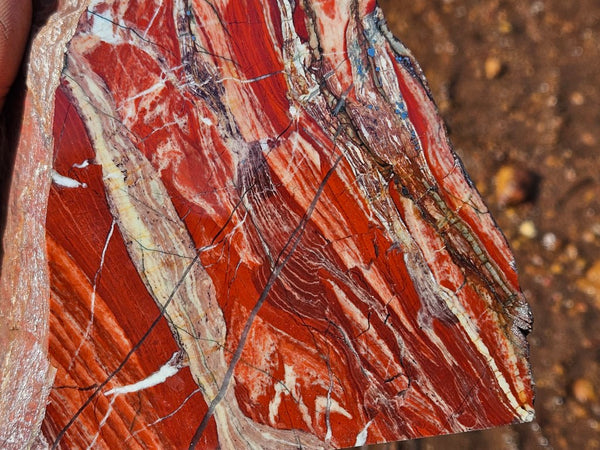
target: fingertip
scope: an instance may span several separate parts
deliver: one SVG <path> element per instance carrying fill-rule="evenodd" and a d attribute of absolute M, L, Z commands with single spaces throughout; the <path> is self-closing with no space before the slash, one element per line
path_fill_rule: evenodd
<path fill-rule="evenodd" d="M 4 104 L 5 99 L 18 71 L 23 55 L 29 35 L 31 25 L 32 9 L 31 0 L 0 0 L 0 66 L 3 70 L 0 70 L 0 110 Z"/>

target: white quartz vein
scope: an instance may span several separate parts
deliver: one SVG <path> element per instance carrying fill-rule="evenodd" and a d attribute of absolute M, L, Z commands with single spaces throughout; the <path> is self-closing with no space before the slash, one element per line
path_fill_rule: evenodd
<path fill-rule="evenodd" d="M 354 446 L 357 447 L 365 445 L 368 435 L 368 429 L 372 423 L 373 421 L 374 420 L 370 420 L 360 432 L 358 433 Z"/>
<path fill-rule="evenodd" d="M 80 163 L 75 163 L 71 166 L 74 168 L 82 169 L 85 168 L 91 164 L 90 160 L 88 158 Z"/>
<path fill-rule="evenodd" d="M 87 184 L 65 176 L 60 174 L 53 169 L 52 169 L 51 173 L 52 181 L 57 185 L 62 187 L 71 188 L 77 188 L 81 187 L 86 188 Z"/>
<path fill-rule="evenodd" d="M 125 441 L 126 442 L 134 438 L 140 433 L 154 426 L 163 421 L 168 419 L 176 414 L 185 406 L 187 402 L 197 394 L 201 392 L 201 388 L 197 388 L 188 395 L 177 408 L 172 411 L 168 414 L 159 418 L 140 429 L 133 432 L 127 438 Z"/>
<path fill-rule="evenodd" d="M 113 395 L 118 395 L 136 392 L 155 386 L 164 382 L 169 378 L 177 373 L 181 369 L 180 358 L 180 352 L 175 352 L 167 363 L 166 363 L 157 371 L 146 378 L 135 383 L 111 389 L 105 393 L 106 396 Z"/>
<path fill-rule="evenodd" d="M 95 448 L 95 444 L 99 437 L 102 429 L 108 420 L 113 410 L 113 405 L 117 397 L 118 396 L 114 396 L 110 401 L 106 412 L 100 422 L 96 433 L 90 443 L 85 450 L 89 450 Z"/>
<path fill-rule="evenodd" d="M 93 325 L 95 312 L 95 305 L 97 290 L 97 285 L 103 269 L 105 261 L 105 257 L 107 249 L 115 228 L 116 221 L 113 219 L 106 239 L 102 251 L 99 266 L 94 276 L 92 288 L 92 292 L 90 298 L 90 317 L 84 336 L 83 336 L 79 345 L 72 358 L 67 372 L 69 372 L 74 364 L 82 347 L 88 339 Z"/>
<path fill-rule="evenodd" d="M 157 6 L 159 7 L 156 7 L 154 14 L 148 24 L 143 34 L 143 37 L 146 38 L 149 30 L 152 26 L 155 20 L 159 13 L 159 12 L 162 8 L 163 4 L 163 0 L 161 0 L 160 5 Z"/>

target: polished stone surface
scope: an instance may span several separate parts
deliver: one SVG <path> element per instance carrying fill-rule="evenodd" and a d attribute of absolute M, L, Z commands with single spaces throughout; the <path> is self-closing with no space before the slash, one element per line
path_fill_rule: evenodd
<path fill-rule="evenodd" d="M 46 222 L 51 305 L 49 354 L 57 372 L 43 427 L 47 440 L 66 447 L 98 446 L 236 448 L 318 448 L 341 447 L 471 430 L 533 419 L 533 393 L 525 339 L 532 319 L 519 287 L 510 250 L 447 140 L 446 132 L 420 70 L 409 51 L 389 33 L 380 11 L 372 1 L 132 1 L 97 1 L 73 11 L 80 19 L 68 46 L 54 99 L 51 183 Z"/>

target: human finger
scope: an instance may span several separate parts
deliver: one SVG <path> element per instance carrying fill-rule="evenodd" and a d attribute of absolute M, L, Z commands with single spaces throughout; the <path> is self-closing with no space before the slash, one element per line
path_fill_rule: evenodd
<path fill-rule="evenodd" d="M 31 4 L 31 0 L 0 0 L 0 109 L 2 108 L 7 94 L 17 74 L 29 34 L 31 23 L 31 17 L 32 11 Z"/>

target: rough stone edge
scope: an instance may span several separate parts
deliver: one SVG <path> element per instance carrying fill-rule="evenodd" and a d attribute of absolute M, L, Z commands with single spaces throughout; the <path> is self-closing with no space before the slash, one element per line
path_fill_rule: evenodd
<path fill-rule="evenodd" d="M 44 446 L 40 431 L 55 371 L 48 358 L 49 283 L 46 250 L 45 227 L 47 202 L 51 181 L 50 173 L 53 147 L 52 131 L 54 112 L 54 97 L 63 67 L 63 59 L 67 45 L 74 33 L 80 17 L 89 0 L 62 0 L 32 39 L 27 62 L 27 89 L 19 141 L 17 146 L 7 207 L 7 222 L 3 238 L 4 252 L 0 277 L 0 346 L 3 350 L 0 356 L 0 448 L 18 449 Z"/>

